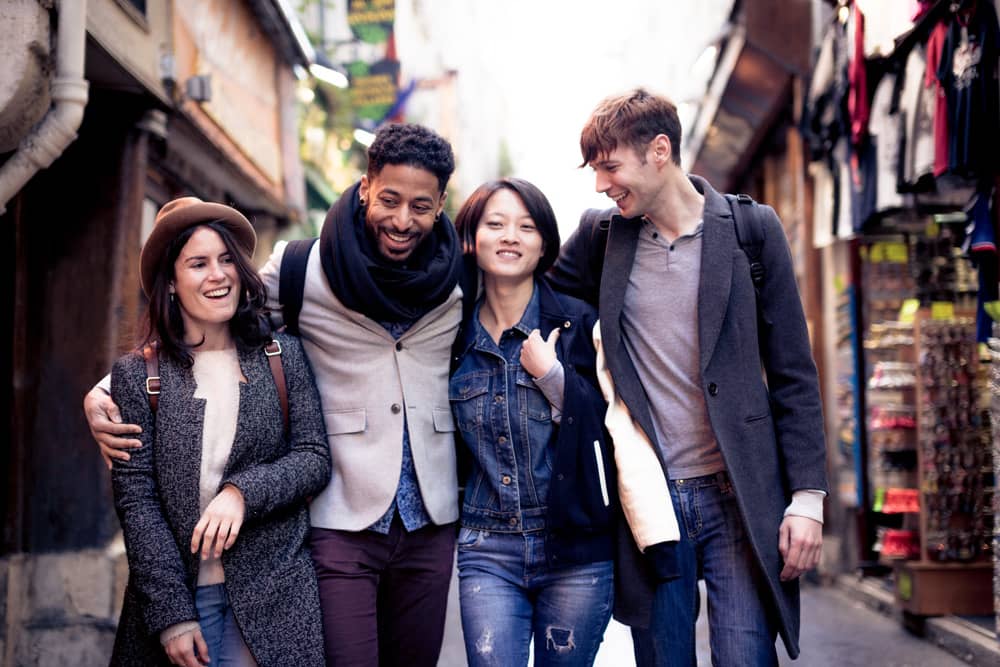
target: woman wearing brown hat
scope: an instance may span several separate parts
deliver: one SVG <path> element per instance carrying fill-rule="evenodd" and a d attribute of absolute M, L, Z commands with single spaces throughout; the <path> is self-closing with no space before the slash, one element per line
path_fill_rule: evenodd
<path fill-rule="evenodd" d="M 324 489 L 332 468 L 315 384 L 298 340 L 278 333 L 273 340 L 262 323 L 263 285 L 249 262 L 257 239 L 247 218 L 230 207 L 185 196 L 163 206 L 140 257 L 141 285 L 149 301 L 147 334 L 140 348 L 116 361 L 111 378 L 112 395 L 126 421 L 140 425 L 142 446 L 127 460 L 114 460 L 112 479 L 116 508 L 123 527 L 130 574 L 111 664 L 242 665 L 323 665 L 323 644 L 317 582 L 305 544 L 309 524 L 306 498 Z"/>

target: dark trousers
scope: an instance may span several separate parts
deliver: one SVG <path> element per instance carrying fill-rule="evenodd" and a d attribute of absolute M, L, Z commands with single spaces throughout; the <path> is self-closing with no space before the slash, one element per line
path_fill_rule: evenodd
<path fill-rule="evenodd" d="M 323 619 L 326 661 L 328 666 L 382 666 L 433 667 L 437 662 L 442 644 L 449 586 L 453 564 L 456 530 L 455 524 L 440 526 L 430 525 L 412 532 L 406 531 L 398 517 L 393 520 L 388 536 L 367 530 L 358 532 L 312 528 L 310 535 L 310 546 L 318 580 Z"/>

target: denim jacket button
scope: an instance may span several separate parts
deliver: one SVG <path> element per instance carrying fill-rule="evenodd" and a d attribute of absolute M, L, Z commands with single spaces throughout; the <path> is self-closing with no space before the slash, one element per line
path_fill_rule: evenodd
<path fill-rule="evenodd" d="M 503 485 L 509 485 L 512 481 L 510 476 L 508 475 L 503 475 L 501 479 Z"/>
<path fill-rule="evenodd" d="M 504 400 L 504 396 L 501 394 L 497 394 L 494 399 L 496 403 L 502 403 Z"/>
<path fill-rule="evenodd" d="M 513 517 L 509 519 L 509 525 L 512 526 L 517 526 L 518 522 L 518 518 Z"/>
<path fill-rule="evenodd" d="M 501 435 L 501 436 L 498 437 L 498 443 L 500 444 L 504 444 L 507 442 L 507 438 L 506 437 Z"/>
<path fill-rule="evenodd" d="M 563 328 L 568 329 L 571 327 L 571 322 L 569 321 L 564 321 L 563 325 Z"/>
<path fill-rule="evenodd" d="M 564 474 L 560 473 L 558 474 L 557 475 L 557 481 L 563 481 L 564 479 Z"/>

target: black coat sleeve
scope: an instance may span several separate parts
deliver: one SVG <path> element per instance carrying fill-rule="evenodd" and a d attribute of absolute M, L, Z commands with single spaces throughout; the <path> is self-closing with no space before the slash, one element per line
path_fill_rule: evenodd
<path fill-rule="evenodd" d="M 777 443 L 790 490 L 811 489 L 827 491 L 824 424 L 817 372 L 813 359 L 806 321 L 796 281 L 789 247 L 779 219 L 771 207 L 762 206 L 765 237 L 761 260 L 766 269 L 760 292 L 760 323 L 758 335 L 762 360 L 765 370 Z"/>
<path fill-rule="evenodd" d="M 602 229 L 602 220 L 607 226 L 615 209 L 604 210 L 589 209 L 583 213 L 578 227 L 563 244 L 556 262 L 546 275 L 547 282 L 557 291 L 580 299 L 597 308 L 600 289 L 601 276 L 608 235 L 606 226 Z"/>

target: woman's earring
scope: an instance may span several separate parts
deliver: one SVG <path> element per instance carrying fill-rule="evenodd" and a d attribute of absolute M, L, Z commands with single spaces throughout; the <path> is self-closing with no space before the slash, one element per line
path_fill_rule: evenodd
<path fill-rule="evenodd" d="M 359 201 L 361 206 L 365 206 L 366 205 L 366 201 L 365 197 L 361 196 L 359 196 Z"/>
<path fill-rule="evenodd" d="M 176 298 L 176 294 L 173 292 L 172 291 L 169 295 L 170 302 L 173 303 L 175 302 Z"/>

